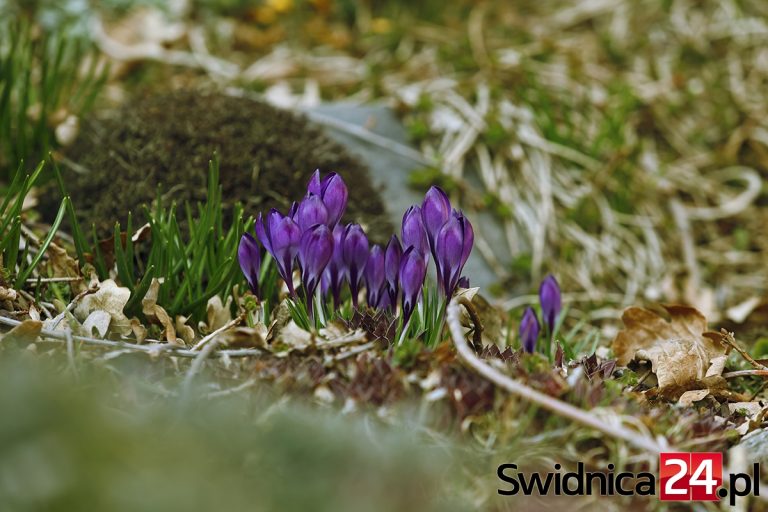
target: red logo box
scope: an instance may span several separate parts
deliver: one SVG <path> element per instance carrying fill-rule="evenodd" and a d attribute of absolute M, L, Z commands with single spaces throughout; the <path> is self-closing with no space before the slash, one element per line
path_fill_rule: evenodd
<path fill-rule="evenodd" d="M 687 452 L 667 452 L 660 454 L 659 465 L 660 497 L 661 501 L 719 501 L 717 490 L 722 484 L 722 453 L 716 452 L 691 453 Z"/>

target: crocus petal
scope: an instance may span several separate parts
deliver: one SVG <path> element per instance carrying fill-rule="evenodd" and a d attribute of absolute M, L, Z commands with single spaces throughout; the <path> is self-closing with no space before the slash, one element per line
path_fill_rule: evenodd
<path fill-rule="evenodd" d="M 401 236 L 404 247 L 412 246 L 427 259 L 429 251 L 429 245 L 421 214 L 421 210 L 419 206 L 413 205 L 404 213 L 401 231 Z"/>
<path fill-rule="evenodd" d="M 257 237 L 262 244 L 265 248 L 271 255 L 272 251 L 270 239 L 266 228 L 265 227 L 261 212 L 260 212 L 256 221 L 255 225 L 255 229 Z"/>
<path fill-rule="evenodd" d="M 260 214 L 255 227 L 258 239 L 275 260 L 278 271 L 288 287 L 291 296 L 295 296 L 292 279 L 293 263 L 297 254 L 301 233 L 299 226 L 288 216 L 283 217 L 277 210 L 272 209 L 264 222 Z"/>
<path fill-rule="evenodd" d="M 359 286 L 365 265 L 369 255 L 369 242 L 362 228 L 356 224 L 349 224 L 346 229 L 344 239 L 343 256 L 343 260 L 348 272 L 349 285 L 352 296 L 353 306 L 357 308 Z"/>
<path fill-rule="evenodd" d="M 247 280 L 251 290 L 255 295 L 259 295 L 258 282 L 261 262 L 259 246 L 255 238 L 247 232 L 242 237 L 238 249 L 238 261 L 241 269 Z"/>
<path fill-rule="evenodd" d="M 348 199 L 348 191 L 346 185 L 341 177 L 335 173 L 331 173 L 326 176 L 322 182 L 322 200 L 328 211 L 328 225 L 332 228 L 336 226 L 341 218 L 346 208 Z"/>
<path fill-rule="evenodd" d="M 403 324 L 407 324 L 418 302 L 422 292 L 422 288 L 426 274 L 427 264 L 423 256 L 413 247 L 409 247 L 402 256 L 399 274 L 399 279 L 402 292 L 402 304 Z"/>
<path fill-rule="evenodd" d="M 443 190 L 436 186 L 432 186 L 427 193 L 421 207 L 421 213 L 429 244 L 434 256 L 435 247 L 434 242 L 439 231 L 451 215 L 451 205 L 448 196 Z"/>
<path fill-rule="evenodd" d="M 540 286 L 539 295 L 543 319 L 547 326 L 549 333 L 553 332 L 559 315 L 562 308 L 562 300 L 560 288 L 556 278 L 552 275 L 548 275 L 542 282 Z"/>
<path fill-rule="evenodd" d="M 385 250 L 385 273 L 387 284 L 387 291 L 389 298 L 389 304 L 394 308 L 396 307 L 399 290 L 399 280 L 398 276 L 399 272 L 401 258 L 403 253 L 401 245 L 396 235 L 393 234 Z"/>
<path fill-rule="evenodd" d="M 534 352 L 536 343 L 540 332 L 540 325 L 535 312 L 530 306 L 525 311 L 522 318 L 519 329 L 519 334 L 523 350 L 530 353 Z"/>
<path fill-rule="evenodd" d="M 322 196 L 322 189 L 320 177 L 320 171 L 318 168 L 312 175 L 308 183 L 307 188 L 307 194 L 314 194 L 318 196 Z"/>
<path fill-rule="evenodd" d="M 327 224 L 328 220 L 328 211 L 320 196 L 310 193 L 302 200 L 298 207 L 296 218 L 297 222 L 303 233 L 316 224 Z"/>
<path fill-rule="evenodd" d="M 340 296 L 343 283 L 347 276 L 348 271 L 344 263 L 343 256 L 344 239 L 346 230 L 344 226 L 338 225 L 333 229 L 334 247 L 333 254 L 331 260 L 328 265 L 327 270 L 329 281 L 329 285 L 333 295 L 334 301 L 334 307 L 338 309 L 340 305 Z"/>
<path fill-rule="evenodd" d="M 302 270 L 302 282 L 306 290 L 308 303 L 311 304 L 312 298 L 317 287 L 321 280 L 322 275 L 332 256 L 333 252 L 333 236 L 328 227 L 323 224 L 318 224 L 304 232 L 301 238 L 298 255 Z"/>
<path fill-rule="evenodd" d="M 366 262 L 364 274 L 367 292 L 367 301 L 368 305 L 374 308 L 379 308 L 379 304 L 384 295 L 386 285 L 385 264 L 385 253 L 379 245 L 374 245 Z"/>

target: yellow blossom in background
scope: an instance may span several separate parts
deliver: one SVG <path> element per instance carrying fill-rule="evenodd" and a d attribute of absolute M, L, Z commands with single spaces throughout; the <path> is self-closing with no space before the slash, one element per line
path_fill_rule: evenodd
<path fill-rule="evenodd" d="M 378 17 L 371 20 L 371 28 L 372 32 L 379 34 L 383 34 L 388 33 L 392 30 L 392 24 L 390 19 L 381 17 Z"/>
<path fill-rule="evenodd" d="M 266 5 L 271 8 L 277 13 L 284 13 L 290 11 L 293 7 L 293 0 L 267 0 Z"/>

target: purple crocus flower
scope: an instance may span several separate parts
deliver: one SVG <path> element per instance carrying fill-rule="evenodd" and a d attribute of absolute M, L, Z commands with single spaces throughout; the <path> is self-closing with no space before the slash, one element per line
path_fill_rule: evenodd
<path fill-rule="evenodd" d="M 332 232 L 323 224 L 318 224 L 303 233 L 301 238 L 298 256 L 302 271 L 302 280 L 306 293 L 307 303 L 312 305 L 312 300 L 315 292 L 322 279 L 322 275 L 333 254 L 333 246 L 334 242 Z"/>
<path fill-rule="evenodd" d="M 443 190 L 433 185 L 428 191 L 422 204 L 421 211 L 423 222 L 430 248 L 434 257 L 437 258 L 435 251 L 435 240 L 441 228 L 450 218 L 452 208 L 448 196 Z"/>
<path fill-rule="evenodd" d="M 557 320 L 562 308 L 562 301 L 560 287 L 555 277 L 550 274 L 541 283 L 539 291 L 539 296 L 543 320 L 547 327 L 550 335 L 554 333 L 554 330 Z"/>
<path fill-rule="evenodd" d="M 367 292 L 367 302 L 369 306 L 378 309 L 384 309 L 388 304 L 389 296 L 387 292 L 387 284 L 385 270 L 385 251 L 378 245 L 374 245 L 370 252 L 365 268 L 364 274 Z"/>
<path fill-rule="evenodd" d="M 399 285 L 399 275 L 400 263 L 403 251 L 399 239 L 393 234 L 385 250 L 385 274 L 387 285 L 387 291 L 389 298 L 389 305 L 395 310 L 398 301 Z"/>
<path fill-rule="evenodd" d="M 346 208 L 348 199 L 348 190 L 341 176 L 333 172 L 327 175 L 320 181 L 320 171 L 316 170 L 309 182 L 307 188 L 309 194 L 314 194 L 320 197 L 327 209 L 328 215 L 327 224 L 332 229 L 337 225 L 343 214 Z"/>
<path fill-rule="evenodd" d="M 403 246 L 408 247 L 413 246 L 425 259 L 428 259 L 429 249 L 429 244 L 422 218 L 421 209 L 418 205 L 413 205 L 406 210 L 402 222 L 401 235 Z"/>
<path fill-rule="evenodd" d="M 540 325 L 536 314 L 532 307 L 527 307 L 524 313 L 519 328 L 519 334 L 522 347 L 525 352 L 532 353 L 534 352 L 536 344 L 540 331 Z"/>
<path fill-rule="evenodd" d="M 458 283 L 464 266 L 472 249 L 474 238 L 472 226 L 468 219 L 460 212 L 453 210 L 451 216 L 438 233 L 435 242 L 435 263 L 437 268 L 438 282 L 441 289 L 447 298 L 451 297 Z"/>
<path fill-rule="evenodd" d="M 259 277 L 261 261 L 260 250 L 258 243 L 254 237 L 248 233 L 244 233 L 241 239 L 238 249 L 238 259 L 240 267 L 254 295 L 259 296 Z"/>
<path fill-rule="evenodd" d="M 327 224 L 329 216 L 328 210 L 318 194 L 309 193 L 299 204 L 295 215 L 293 216 L 301 229 L 302 233 L 306 231 L 313 226 L 317 224 Z"/>
<path fill-rule="evenodd" d="M 457 285 L 459 288 L 468 289 L 470 288 L 470 282 L 468 277 L 464 276 L 462 276 L 459 280 Z"/>
<path fill-rule="evenodd" d="M 285 282 L 291 296 L 295 297 L 292 277 L 293 263 L 298 251 L 301 238 L 301 230 L 296 222 L 289 216 L 284 216 L 273 208 L 268 215 L 265 223 L 260 212 L 255 228 L 258 239 L 275 260 L 278 271 Z"/>
<path fill-rule="evenodd" d="M 332 257 L 326 269 L 323 287 L 323 293 L 329 288 L 333 296 L 334 306 L 337 310 L 341 302 L 340 298 L 343 282 L 347 275 L 347 269 L 344 263 L 343 255 L 344 241 L 346 231 L 344 226 L 338 225 L 333 229 L 334 248 Z"/>
<path fill-rule="evenodd" d="M 403 326 L 407 325 L 416 306 L 421 296 L 422 290 L 427 268 L 427 263 L 422 255 L 415 247 L 411 246 L 402 255 L 399 272 L 399 279 L 402 292 L 402 304 Z"/>
<path fill-rule="evenodd" d="M 347 270 L 347 274 L 354 308 L 358 307 L 358 292 L 363 273 L 369 254 L 369 242 L 361 226 L 357 224 L 351 224 L 346 227 L 344 236 L 343 249 L 342 255 L 344 264 Z"/>

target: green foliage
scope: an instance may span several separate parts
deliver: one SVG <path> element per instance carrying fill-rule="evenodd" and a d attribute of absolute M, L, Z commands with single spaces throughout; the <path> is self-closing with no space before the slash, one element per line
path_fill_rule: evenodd
<path fill-rule="evenodd" d="M 88 43 L 80 38 L 71 36 L 65 25 L 38 34 L 38 28 L 27 22 L 9 17 L 0 21 L 0 180 L 12 181 L 15 165 L 24 158 L 42 158 L 56 143 L 54 131 L 57 124 L 63 121 L 62 117 L 71 114 L 79 116 L 88 111 L 106 79 L 106 69 L 100 69 L 96 55 Z M 82 69 L 83 62 L 89 63 L 86 69 Z"/>
<path fill-rule="evenodd" d="M 223 212 L 218 160 L 214 157 L 209 167 L 207 202 L 197 205 L 197 211 L 187 203 L 184 214 L 187 230 L 180 228 L 180 214 L 175 203 L 168 207 L 164 205 L 159 195 L 152 208 L 146 209 L 151 234 L 148 247 L 133 240 L 134 228 L 130 212 L 124 234 L 119 223 L 116 224 L 111 248 L 114 258 L 114 266 L 119 282 L 130 289 L 131 296 L 125 310 L 128 315 L 140 313 L 141 303 L 154 277 L 162 280 L 157 301 L 171 315 L 183 314 L 199 321 L 204 317 L 208 300 L 215 295 L 228 296 L 235 285 L 245 283 L 237 259 L 237 251 L 242 233 L 253 228 L 253 218 L 245 219 L 241 204 L 236 205 L 233 214 L 233 222 L 229 228 L 224 227 Z M 69 218 L 73 228 L 73 237 L 80 262 L 88 251 L 92 254 L 95 268 L 101 280 L 108 278 L 110 270 L 109 261 L 93 229 L 90 242 L 84 235 L 77 220 L 74 209 L 67 198 Z M 63 181 L 57 168 L 56 173 L 62 194 L 67 197 Z M 274 293 L 274 283 L 266 288 Z"/>
<path fill-rule="evenodd" d="M 43 170 L 44 163 L 39 164 L 31 174 L 23 175 L 23 162 L 16 173 L 13 181 L 5 192 L 5 197 L 0 203 L 0 275 L 3 281 L 7 280 L 12 282 L 15 288 L 21 288 L 25 281 L 31 277 L 53 239 L 63 219 L 69 203 L 66 198 L 62 203 L 55 221 L 45 238 L 38 244 L 22 233 L 22 211 L 24 200 Z M 36 250 L 31 248 L 32 244 L 37 245 Z"/>

